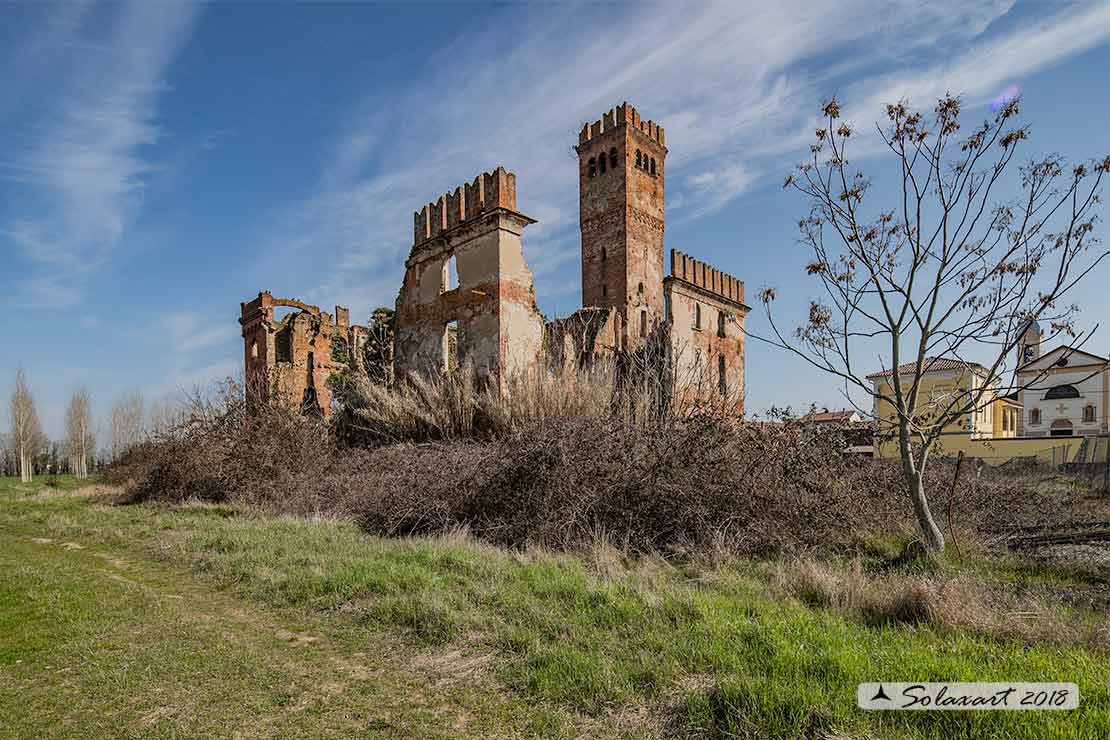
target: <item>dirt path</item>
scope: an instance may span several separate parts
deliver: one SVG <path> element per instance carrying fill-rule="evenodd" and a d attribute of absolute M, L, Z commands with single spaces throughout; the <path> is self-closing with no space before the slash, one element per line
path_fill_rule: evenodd
<path fill-rule="evenodd" d="M 473 657 L 420 655 L 386 635 L 354 639 L 326 632 L 326 625 L 308 617 L 269 611 L 213 588 L 169 564 L 131 552 L 112 552 L 90 543 L 18 532 L 0 524 L 0 717 L 0 737 L 382 737 L 523 736 L 532 734 L 526 712 L 498 693 Z"/>

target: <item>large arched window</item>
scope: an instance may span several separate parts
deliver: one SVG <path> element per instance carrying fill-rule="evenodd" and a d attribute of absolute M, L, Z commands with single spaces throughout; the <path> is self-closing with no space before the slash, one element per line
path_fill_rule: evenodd
<path fill-rule="evenodd" d="M 615 169 L 617 168 L 618 164 L 618 154 L 617 149 L 614 147 L 609 150 L 609 167 Z"/>
<path fill-rule="evenodd" d="M 1073 385 L 1060 385 L 1050 388 L 1044 396 L 1044 400 L 1060 399 L 1079 398 L 1081 394 Z"/>
<path fill-rule="evenodd" d="M 642 168 L 642 155 L 641 151 L 637 148 L 635 156 L 635 166 L 638 168 Z"/>
<path fill-rule="evenodd" d="M 656 173 L 656 162 L 654 158 L 650 158 L 650 174 L 655 175 Z"/>
<path fill-rule="evenodd" d="M 717 334 L 718 337 L 725 337 L 726 335 L 725 329 L 726 323 L 725 313 L 722 311 L 718 311 Z"/>
<path fill-rule="evenodd" d="M 701 310 L 700 304 L 695 304 L 695 313 L 694 328 L 700 330 L 702 325 Z"/>
<path fill-rule="evenodd" d="M 588 176 L 592 178 L 592 177 L 596 176 L 597 172 L 596 159 L 592 156 L 588 161 Z"/>
<path fill-rule="evenodd" d="M 607 169 L 607 160 L 603 151 L 598 158 L 598 166 L 600 174 L 604 174 Z"/>

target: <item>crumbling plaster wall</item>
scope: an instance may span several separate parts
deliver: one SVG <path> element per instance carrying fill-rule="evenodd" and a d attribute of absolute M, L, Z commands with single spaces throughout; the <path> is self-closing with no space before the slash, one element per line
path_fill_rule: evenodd
<path fill-rule="evenodd" d="M 414 245 L 406 264 L 406 274 L 396 303 L 395 368 L 398 376 L 410 373 L 436 373 L 451 366 L 448 325 L 457 321 L 456 353 L 459 366 L 469 363 L 479 377 L 494 381 L 502 387 L 512 378 L 532 371 L 539 361 L 543 340 L 543 319 L 536 305 L 532 272 L 525 262 L 521 238 L 524 228 L 535 221 L 516 211 L 515 175 L 498 167 L 415 213 Z M 458 286 L 448 287 L 448 262 L 453 259 Z"/>

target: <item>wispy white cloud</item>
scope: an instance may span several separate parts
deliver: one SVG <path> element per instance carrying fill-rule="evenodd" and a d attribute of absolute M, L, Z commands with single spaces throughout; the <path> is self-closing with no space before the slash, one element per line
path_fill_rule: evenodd
<path fill-rule="evenodd" d="M 211 318 L 194 311 L 184 310 L 169 313 L 159 320 L 158 325 L 161 334 L 166 337 L 173 351 L 184 356 L 221 344 L 227 343 L 238 335 L 235 324 L 223 322 L 214 323 Z"/>
<path fill-rule="evenodd" d="M 526 255 L 538 274 L 556 271 L 577 257 L 577 195 L 573 148 L 580 125 L 625 99 L 667 127 L 669 217 L 696 218 L 719 209 L 772 172 L 777 179 L 812 136 L 813 115 L 823 98 L 839 91 L 848 108 L 873 121 L 886 101 L 907 95 L 925 99 L 947 88 L 963 91 L 982 104 L 1006 82 L 1074 54 L 1106 38 L 1108 8 L 1088 6 L 1053 11 L 1028 23 L 1006 23 L 1013 2 L 970 3 L 859 0 L 845 3 L 786 2 L 773 4 L 710 3 L 639 6 L 592 6 L 588 26 L 575 6 L 509 9 L 484 32 L 468 28 L 396 97 L 360 101 L 320 173 L 318 193 L 291 213 L 281 216 L 265 249 L 312 250 L 330 269 L 310 292 L 317 299 L 350 300 L 357 311 L 393 300 L 411 240 L 409 213 L 481 171 L 501 164 L 518 173 L 518 206 L 541 221 L 526 232 Z"/>
<path fill-rule="evenodd" d="M 0 176 L 19 184 L 18 202 L 0 216 L 6 220 L 4 235 L 19 247 L 40 289 L 18 293 L 14 300 L 64 306 L 77 298 L 83 277 L 103 262 L 136 218 L 152 168 L 145 149 L 158 142 L 163 134 L 156 117 L 158 98 L 169 89 L 164 80 L 166 70 L 191 32 L 199 4 L 134 2 L 100 9 L 109 15 L 107 27 L 101 27 L 105 14 L 60 5 L 47 25 L 51 30 L 48 52 L 17 53 L 8 64 L 39 80 L 38 89 L 51 92 L 28 107 L 34 115 L 20 123 L 8 146 L 0 145 Z"/>

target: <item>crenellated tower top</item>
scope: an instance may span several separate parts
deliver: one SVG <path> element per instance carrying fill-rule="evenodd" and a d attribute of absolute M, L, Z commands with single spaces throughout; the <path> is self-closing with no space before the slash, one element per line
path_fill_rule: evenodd
<path fill-rule="evenodd" d="M 642 120 L 637 110 L 626 101 L 605 113 L 599 120 L 584 125 L 579 135 L 579 145 L 583 144 L 592 139 L 619 126 L 627 124 L 638 130 L 661 146 L 665 147 L 665 137 L 663 127 L 650 120 Z"/>
<path fill-rule="evenodd" d="M 419 245 L 451 229 L 484 213 L 499 209 L 516 212 L 516 175 L 499 166 L 495 170 L 478 175 L 472 183 L 467 183 L 442 196 L 435 203 L 430 203 L 414 213 L 414 247 Z"/>

